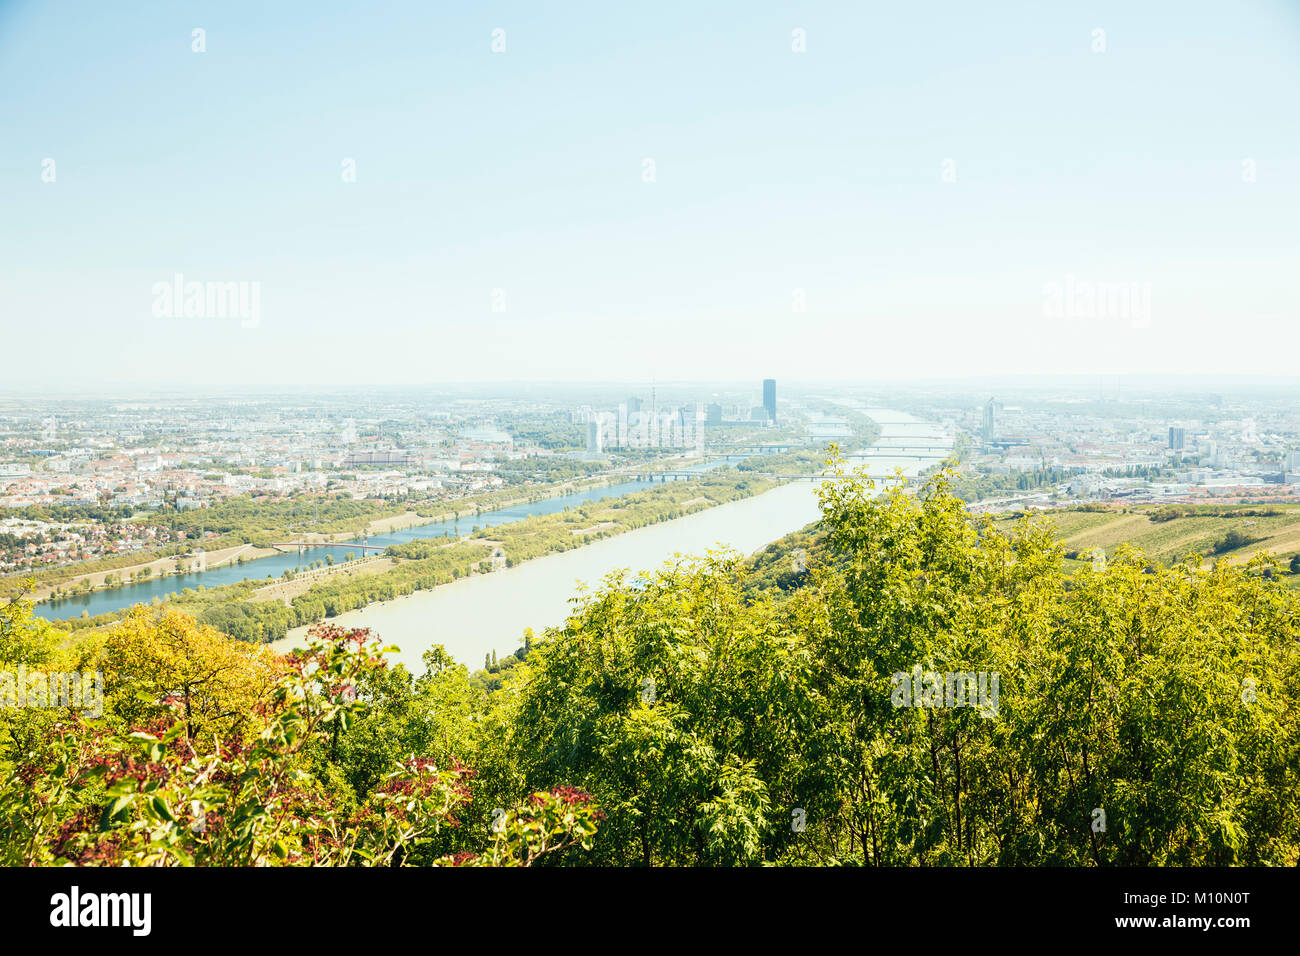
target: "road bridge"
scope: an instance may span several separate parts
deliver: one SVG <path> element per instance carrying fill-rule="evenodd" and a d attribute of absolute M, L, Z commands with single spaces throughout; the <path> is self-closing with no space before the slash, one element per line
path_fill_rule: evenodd
<path fill-rule="evenodd" d="M 331 547 L 341 548 L 349 550 L 374 551 L 386 551 L 388 546 L 375 546 L 359 544 L 352 542 L 311 542 L 301 541 L 299 542 L 286 542 L 272 543 L 270 547 L 281 548 L 295 548 L 301 551 L 308 548 Z"/>

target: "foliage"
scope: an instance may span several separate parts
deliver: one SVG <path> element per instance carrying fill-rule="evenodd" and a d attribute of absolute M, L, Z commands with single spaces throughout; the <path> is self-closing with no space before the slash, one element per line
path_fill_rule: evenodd
<path fill-rule="evenodd" d="M 155 610 L 139 605 L 106 636 L 101 664 L 105 682 L 117 691 L 117 714 L 128 723 L 147 723 L 174 709 L 183 719 L 180 725 L 190 741 L 203 733 L 230 736 L 238 733 L 281 670 L 269 650 L 231 641 L 218 631 L 172 609 Z"/>
<path fill-rule="evenodd" d="M 893 483 L 885 494 L 839 460 L 821 491 L 822 521 L 747 560 L 726 552 L 679 559 L 652 573 L 617 572 L 580 597 L 569 620 L 473 676 L 437 646 L 425 653 L 421 675 L 387 667 L 368 633 L 323 626 L 307 654 L 283 662 L 177 615 L 139 610 L 86 653 L 107 670 L 108 704 L 100 721 L 60 709 L 6 720 L 9 772 L 0 793 L 0 862 L 382 865 L 1297 865 L 1300 857 L 1300 600 L 1268 554 L 1238 565 L 1190 560 L 1161 567 L 1135 546 L 1119 543 L 1106 563 L 1085 562 L 1070 574 L 1056 530 L 1041 518 L 975 519 L 955 494 L 953 472 L 941 468 L 912 494 Z M 64 654 L 18 602 L 2 615 L 5 654 L 56 663 Z M 594 508 L 555 517 L 566 534 L 600 517 Z M 1061 520 L 1109 523 L 1118 515 L 1079 512 Z M 1170 527 L 1129 513 L 1117 518 L 1161 533 Z"/>
<path fill-rule="evenodd" d="M 343 805 L 311 763 L 367 709 L 357 686 L 384 666 L 379 646 L 366 631 L 322 628 L 309 651 L 296 657 L 268 695 L 253 709 L 260 728 L 253 737 L 190 734 L 185 721 L 164 716 L 128 732 L 76 717 L 61 720 L 19 760 L 14 774 L 0 791 L 0 817 L 6 828 L 0 859 L 10 865 L 76 864 L 149 865 L 402 865 L 414 862 L 528 866 L 544 855 L 574 845 L 589 846 L 598 814 L 585 794 L 565 788 L 538 794 L 511 812 L 511 824 L 483 841 L 483 851 L 427 857 L 443 830 L 458 827 L 457 811 L 470 801 L 470 772 L 454 760 L 440 767 L 429 757 L 409 755 L 394 762 L 354 808 Z"/>
<path fill-rule="evenodd" d="M 13 667 L 24 665 L 35 667 L 48 665 L 55 657 L 59 633 L 44 621 L 32 615 L 33 604 L 24 596 L 33 583 L 29 578 L 22 588 L 7 600 L 0 604 L 0 666 Z"/>
<path fill-rule="evenodd" d="M 565 626 L 536 644 L 516 726 L 516 746 L 526 779 L 562 774 L 590 789 L 609 816 L 590 859 L 610 864 L 808 863 L 1031 865 L 1295 864 L 1300 850 L 1297 601 L 1262 573 L 1263 557 L 1246 569 L 1151 568 L 1141 552 L 1122 548 L 1107 568 L 1065 574 L 1060 547 L 1045 525 L 1026 519 L 1006 530 L 970 519 L 942 470 L 914 497 L 898 489 L 877 498 L 871 483 L 844 470 L 822 493 L 828 560 L 815 561 L 808 581 L 778 601 L 742 598 L 745 568 L 720 556 L 634 579 L 610 579 Z M 896 707 L 896 674 L 998 674 L 1001 700 L 991 716 L 975 707 Z M 655 682 L 652 702 L 639 692 L 647 677 Z"/>

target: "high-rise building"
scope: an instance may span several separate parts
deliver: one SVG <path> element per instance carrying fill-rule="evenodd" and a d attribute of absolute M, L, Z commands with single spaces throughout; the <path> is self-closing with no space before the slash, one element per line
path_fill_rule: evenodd
<path fill-rule="evenodd" d="M 1176 427 L 1169 427 L 1168 446 L 1170 450 L 1182 450 L 1186 448 L 1185 441 L 1186 437 L 1184 428 Z"/>
<path fill-rule="evenodd" d="M 999 406 L 994 398 L 990 398 L 984 406 L 981 431 L 982 437 L 985 441 L 992 441 L 996 434 L 996 417 Z"/>
<path fill-rule="evenodd" d="M 765 379 L 763 382 L 763 405 L 767 411 L 767 418 L 775 424 L 777 418 L 776 411 L 776 383 L 774 379 Z"/>
<path fill-rule="evenodd" d="M 721 403 L 710 403 L 707 407 L 707 424 L 712 425 L 720 425 L 722 421 L 723 410 Z"/>
<path fill-rule="evenodd" d="M 593 418 L 588 424 L 587 439 L 587 452 L 593 454 L 600 454 L 602 451 L 602 434 L 601 425 L 599 421 Z"/>
<path fill-rule="evenodd" d="M 402 467 L 414 464 L 413 456 L 401 451 L 384 450 L 376 451 L 350 452 L 343 460 L 342 466 L 346 468 L 363 466 Z"/>

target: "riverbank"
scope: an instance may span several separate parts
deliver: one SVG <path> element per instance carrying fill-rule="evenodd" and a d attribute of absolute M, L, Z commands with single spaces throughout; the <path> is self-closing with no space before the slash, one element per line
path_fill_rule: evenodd
<path fill-rule="evenodd" d="M 36 615 L 51 620 L 95 620 L 139 603 L 152 603 L 185 592 L 233 585 L 243 581 L 268 581 L 297 573 L 315 564 L 336 562 L 354 550 L 374 551 L 419 538 L 463 537 L 480 526 L 511 522 L 533 514 L 545 513 L 605 497 L 620 496 L 657 485 L 650 482 L 628 481 L 625 476 L 611 474 L 593 478 L 568 479 L 548 486 L 531 486 L 524 495 L 520 489 L 504 489 L 456 501 L 456 509 L 407 508 L 398 518 L 414 511 L 417 519 L 401 520 L 402 529 L 380 535 L 366 535 L 362 545 L 350 532 L 345 541 L 326 540 L 336 535 L 308 535 L 322 540 L 317 543 L 306 542 L 302 548 L 280 548 L 261 552 L 262 556 L 242 564 L 195 570 L 188 566 L 183 574 L 137 577 L 113 587 L 68 594 L 36 605 Z M 281 540 L 303 540 L 292 535 L 284 535 Z"/>
<path fill-rule="evenodd" d="M 617 569 L 650 570 L 676 558 L 722 547 L 748 554 L 820 518 L 815 481 L 788 482 L 762 494 L 592 543 L 577 550 L 535 558 L 514 568 L 480 575 L 350 611 L 329 620 L 344 627 L 370 627 L 387 643 L 400 647 L 394 658 L 416 673 L 422 671 L 421 654 L 434 644 L 442 644 L 457 660 L 475 668 L 487 653 L 509 654 L 520 644 L 524 627 L 538 631 L 564 622 L 582 585 L 594 586 Z M 874 478 L 888 477 L 900 468 L 908 478 L 942 460 L 941 456 L 893 458 L 885 446 L 873 446 L 852 457 L 854 462 L 866 466 Z M 881 425 L 880 441 L 923 429 L 941 438 L 940 428 L 906 414 L 875 408 L 868 413 Z M 309 626 L 297 627 L 271 646 L 281 653 L 303 645 Z"/>
<path fill-rule="evenodd" d="M 763 546 L 788 531 L 820 517 L 811 481 L 787 483 L 757 496 L 712 507 L 694 514 L 598 540 L 570 551 L 535 558 L 512 568 L 474 576 L 341 614 L 329 620 L 344 627 L 372 627 L 386 642 L 400 646 L 394 658 L 416 672 L 422 671 L 420 655 L 435 643 L 444 645 L 454 658 L 473 667 L 494 649 L 500 654 L 510 653 L 520 644 L 525 626 L 539 630 L 564 621 L 572 599 L 583 585 L 594 586 L 613 569 L 652 567 L 641 557 L 649 552 L 664 558 L 727 546 L 747 552 Z M 303 645 L 309 626 L 301 626 L 270 646 L 281 654 Z"/>
<path fill-rule="evenodd" d="M 291 549 L 259 546 L 251 543 L 236 543 L 206 550 L 202 560 L 192 551 L 170 549 L 167 554 L 141 552 L 139 560 L 78 572 L 75 564 L 31 574 L 38 584 L 25 596 L 36 603 L 82 596 L 126 586 L 131 583 L 193 573 L 196 566 L 209 570 L 225 567 L 242 557 L 246 562 L 286 553 Z M 350 532 L 290 531 L 263 530 L 263 537 L 269 540 L 291 539 L 317 546 L 346 545 L 375 536 L 475 515 L 490 510 L 509 508 L 547 498 L 601 488 L 627 479 L 622 474 L 610 473 L 561 481 L 545 485 L 525 486 L 527 493 L 518 488 L 504 488 L 456 499 L 437 512 L 423 514 L 413 509 L 372 519 L 365 527 Z M 0 578 L 0 586 L 15 590 L 26 577 L 22 572 Z"/>
<path fill-rule="evenodd" d="M 494 572 L 547 554 L 581 548 L 592 541 L 669 520 L 768 490 L 776 481 L 727 473 L 703 475 L 696 481 L 660 483 L 651 488 L 597 497 L 591 492 L 546 501 L 544 510 L 518 513 L 497 511 L 478 516 L 472 531 L 423 536 L 389 544 L 383 557 L 364 558 L 336 568 L 322 567 L 284 574 L 282 582 L 243 580 L 215 587 L 194 586 L 167 598 L 167 606 L 212 625 L 238 641 L 267 642 L 284 636 L 288 630 L 375 603 L 448 584 L 463 577 Z M 126 612 L 125 608 L 106 614 L 67 622 L 72 629 L 84 631 L 110 625 Z M 610 491 L 629 487 L 621 483 Z"/>
<path fill-rule="evenodd" d="M 225 586 L 244 580 L 275 578 L 332 557 L 336 562 L 350 547 L 384 546 L 427 535 L 464 535 L 459 523 L 473 524 L 473 519 L 508 520 L 547 509 L 548 503 L 599 497 L 604 490 L 620 495 L 655 485 L 653 481 L 636 481 L 628 470 L 706 471 L 729 460 L 725 458 L 699 463 L 687 454 L 670 454 L 636 466 L 626 466 L 598 474 L 571 477 L 543 484 L 508 486 L 444 502 L 428 501 L 407 504 L 368 520 L 365 525 L 348 529 L 313 530 L 263 527 L 247 529 L 242 533 L 266 545 L 272 542 L 303 544 L 304 548 L 260 546 L 238 542 L 219 548 L 214 546 L 232 535 L 210 541 L 206 563 L 187 553 L 143 554 L 134 563 L 113 563 L 75 574 L 73 565 L 35 575 L 39 589 L 29 594 L 37 602 L 36 615 L 51 620 L 95 618 L 138 603 L 148 603 L 188 589 Z M 0 577 L 0 591 L 20 588 L 19 576 Z M 223 559 L 241 548 L 248 568 Z M 74 579 L 84 579 L 84 583 L 69 585 Z"/>
<path fill-rule="evenodd" d="M 28 593 L 27 599 L 36 602 L 45 601 L 57 595 L 62 597 L 117 587 L 121 584 L 109 584 L 108 579 L 123 583 L 135 580 L 158 579 L 177 573 L 178 564 L 189 571 L 200 559 L 193 554 L 168 556 L 136 564 L 78 575 L 55 584 L 38 586 Z M 235 563 L 242 557 L 246 561 L 274 555 L 278 549 L 261 548 L 251 544 L 243 544 L 204 553 L 202 561 L 203 567 L 213 569 Z"/>

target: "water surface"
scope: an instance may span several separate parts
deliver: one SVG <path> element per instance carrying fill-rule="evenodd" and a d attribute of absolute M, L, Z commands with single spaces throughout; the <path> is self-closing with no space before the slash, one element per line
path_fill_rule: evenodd
<path fill-rule="evenodd" d="M 421 653 L 434 644 L 442 644 L 457 660 L 477 669 L 487 653 L 510 654 L 521 644 L 525 626 L 537 631 L 564 622 L 580 584 L 595 586 L 614 569 L 650 570 L 679 555 L 699 555 L 712 548 L 730 548 L 746 555 L 819 518 L 815 481 L 790 482 L 766 493 L 604 539 L 578 549 L 528 560 L 513 568 L 470 577 L 430 590 L 344 613 L 331 621 L 347 627 L 371 627 L 386 643 L 399 645 L 396 658 L 416 673 L 422 672 Z M 898 457 L 903 436 L 928 435 L 947 445 L 940 428 L 901 412 L 863 408 L 882 426 L 877 445 L 854 458 L 872 477 L 885 478 L 899 468 L 910 476 L 935 463 L 943 454 L 932 450 L 923 457 Z M 297 628 L 272 646 L 283 652 L 302 645 L 308 628 Z"/>

